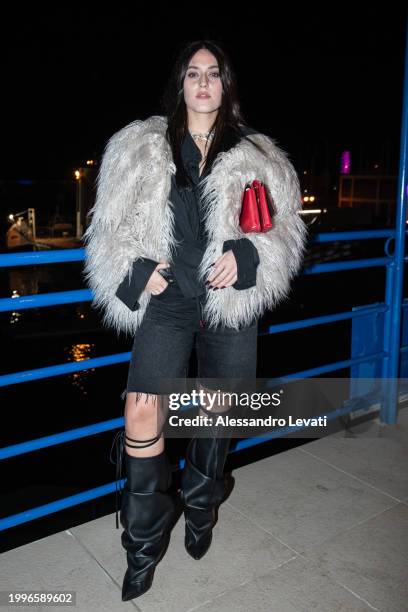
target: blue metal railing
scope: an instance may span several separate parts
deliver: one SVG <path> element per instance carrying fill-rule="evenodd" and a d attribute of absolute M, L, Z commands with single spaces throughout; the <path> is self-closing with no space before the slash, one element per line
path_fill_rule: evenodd
<path fill-rule="evenodd" d="M 273 325 L 268 328 L 266 334 L 280 333 L 349 319 L 353 322 L 375 315 L 383 324 L 382 349 L 337 362 L 326 364 L 301 372 L 291 373 L 280 380 L 288 380 L 292 378 L 309 377 L 369 362 L 381 362 L 381 377 L 394 381 L 391 393 L 387 394 L 380 410 L 380 419 L 386 423 L 396 423 L 400 356 L 408 351 L 408 346 L 401 346 L 401 314 L 407 308 L 408 304 L 402 302 L 404 265 L 408 259 L 405 255 L 405 245 L 407 206 L 408 84 L 408 27 L 406 28 L 406 40 L 398 186 L 395 228 L 382 230 L 324 233 L 316 235 L 313 242 L 318 243 L 345 240 L 363 240 L 379 238 L 386 238 L 385 257 L 339 262 L 315 264 L 303 270 L 304 275 L 374 267 L 385 267 L 386 272 L 385 295 L 384 303 L 366 306 L 352 312 L 340 313 Z M 124 417 L 122 417 L 13 445 L 0 449 L 0 459 L 4 459 L 108 431 L 123 426 Z M 124 362 L 130 360 L 131 352 L 112 355 L 8 374 L 0 376 L 0 387 Z M 105 485 L 0 519 L 0 531 L 114 492 L 117 484 L 113 482 Z M 92 299 L 91 291 L 87 289 L 0 299 L 0 312 L 88 301 Z M 83 261 L 85 249 L 70 249 L 47 252 L 36 252 L 0 255 L 0 267 L 7 267 Z M 276 437 L 286 435 L 286 431 L 279 430 L 269 434 L 239 441 L 231 452 L 236 452 Z M 329 420 L 353 411 L 353 402 L 327 414 Z M 391 240 L 395 241 L 394 254 L 388 253 Z M 185 460 L 180 460 L 181 468 Z"/>
<path fill-rule="evenodd" d="M 86 426 L 13 445 L 0 449 L 0 459 L 5 459 L 108 431 L 123 426 L 124 416 Z M 126 362 L 132 357 L 130 351 L 106 356 L 87 359 L 80 362 L 67 363 L 8 374 L 0 376 L 0 386 L 15 384 Z M 113 482 L 24 512 L 0 519 L 0 531 L 20 524 L 114 492 L 116 483 Z M 20 298 L 0 298 L 0 311 L 9 311 L 19 309 L 21 304 L 28 309 L 38 305 L 47 306 L 67 303 L 89 301 L 93 298 L 90 289 L 75 291 L 65 291 L 37 296 L 24 296 Z M 273 325 L 260 335 L 278 333 L 340 321 L 356 319 L 370 313 L 388 313 L 391 305 L 387 302 L 375 306 L 369 305 L 355 312 L 343 312 Z M 70 257 L 67 251 L 24 253 L 0 255 L 0 266 L 4 266 L 4 258 L 8 267 L 24 265 L 45 265 L 51 263 L 83 260 L 85 249 L 72 249 Z M 384 257 L 341 262 L 315 264 L 303 270 L 305 275 L 371 267 L 385 267 L 389 269 L 395 265 L 396 253 Z M 384 350 L 379 352 L 323 365 L 312 369 L 294 373 L 281 377 L 282 381 L 302 377 L 308 377 L 341 369 L 367 361 L 389 359 L 389 351 Z M 337 240 L 346 240 L 384 238 L 394 238 L 395 233 L 392 229 L 375 231 L 341 232 L 315 235 L 313 242 L 327 242 Z M 239 441 L 232 453 L 254 446 L 273 438 L 286 435 L 286 431 L 280 430 L 264 435 Z M 350 405 L 327 413 L 328 421 L 351 411 Z M 383 413 L 383 419 L 395 423 L 396 405 L 391 413 Z M 181 468 L 185 460 L 180 460 Z M 37 302 L 34 298 L 40 298 Z"/>

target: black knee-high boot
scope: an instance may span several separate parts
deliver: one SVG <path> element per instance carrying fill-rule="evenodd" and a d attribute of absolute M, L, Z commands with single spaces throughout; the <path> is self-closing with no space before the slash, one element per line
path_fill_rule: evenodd
<path fill-rule="evenodd" d="M 177 504 L 176 495 L 169 491 L 172 481 L 171 464 L 164 449 L 160 454 L 148 457 L 134 457 L 124 451 L 124 456 L 127 478 L 123 493 L 120 514 L 120 521 L 124 530 L 121 536 L 122 545 L 126 551 L 128 567 L 124 577 L 122 589 L 122 600 L 126 601 L 142 595 L 151 587 L 156 567 L 166 552 L 170 539 L 170 533 L 180 513 Z M 157 441 L 157 437 L 150 445 Z"/>
<path fill-rule="evenodd" d="M 184 467 L 181 477 L 181 488 L 180 495 L 184 506 L 185 524 L 185 547 L 190 556 L 198 560 L 208 551 L 212 540 L 212 530 L 218 519 L 218 508 L 230 493 L 234 485 L 234 480 L 232 476 L 224 476 L 224 468 L 230 445 L 231 438 L 218 436 L 211 428 L 213 436 L 207 438 L 193 437 L 190 441 L 187 448 Z M 226 430 L 223 435 L 227 435 Z"/>

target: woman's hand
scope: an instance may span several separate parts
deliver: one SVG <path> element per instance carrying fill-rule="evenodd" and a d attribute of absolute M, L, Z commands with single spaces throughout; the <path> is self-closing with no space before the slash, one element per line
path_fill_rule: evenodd
<path fill-rule="evenodd" d="M 169 284 L 157 270 L 169 267 L 169 262 L 160 262 L 155 269 L 149 278 L 145 288 L 154 295 L 158 295 L 164 291 Z"/>
<path fill-rule="evenodd" d="M 216 288 L 222 288 L 232 286 L 237 280 L 237 263 L 233 252 L 231 249 L 227 251 L 215 261 L 213 270 L 208 278 L 206 283 L 209 287 Z"/>

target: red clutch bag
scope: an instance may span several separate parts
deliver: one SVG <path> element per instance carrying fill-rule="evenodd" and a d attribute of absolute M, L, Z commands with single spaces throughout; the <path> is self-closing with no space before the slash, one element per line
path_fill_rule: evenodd
<path fill-rule="evenodd" d="M 273 224 L 274 204 L 273 199 L 268 193 L 263 183 L 257 180 L 253 180 L 252 184 L 248 183 L 246 184 L 243 196 L 240 217 L 240 226 L 243 232 L 247 233 L 254 232 L 266 232 L 273 228 Z"/>

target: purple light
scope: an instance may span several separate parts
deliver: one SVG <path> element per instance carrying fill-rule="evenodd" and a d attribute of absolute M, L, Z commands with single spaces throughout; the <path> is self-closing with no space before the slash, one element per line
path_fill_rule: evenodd
<path fill-rule="evenodd" d="M 341 174 L 350 174 L 351 168 L 351 158 L 350 151 L 344 151 L 341 155 L 341 171 L 340 169 Z"/>

